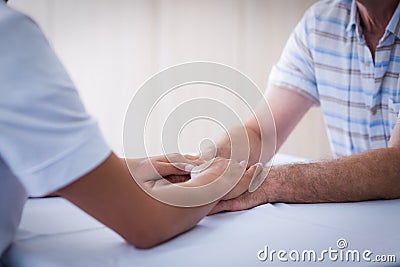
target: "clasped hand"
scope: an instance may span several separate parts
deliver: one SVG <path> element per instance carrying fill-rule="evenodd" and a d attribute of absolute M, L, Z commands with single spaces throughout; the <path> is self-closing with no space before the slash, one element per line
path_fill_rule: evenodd
<path fill-rule="evenodd" d="M 248 167 L 244 161 L 240 163 L 234 160 L 217 157 L 206 161 L 197 156 L 184 155 L 178 154 L 168 154 L 170 155 L 152 157 L 140 159 L 127 159 L 127 164 L 131 170 L 135 170 L 134 174 L 136 181 L 150 189 L 160 187 L 169 186 L 173 183 L 185 187 L 200 187 L 211 183 L 219 179 L 239 179 L 235 186 L 230 186 L 228 192 L 219 200 L 226 200 L 236 198 L 248 191 L 249 185 L 252 179 L 261 171 L 260 164 L 256 164 L 252 166 Z M 220 184 L 229 186 L 228 180 L 227 183 L 220 183 Z"/>

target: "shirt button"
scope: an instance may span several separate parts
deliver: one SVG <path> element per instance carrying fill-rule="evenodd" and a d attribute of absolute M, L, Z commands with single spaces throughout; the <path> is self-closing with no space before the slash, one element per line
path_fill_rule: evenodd
<path fill-rule="evenodd" d="M 378 108 L 379 107 L 375 106 L 371 109 L 371 114 L 375 116 L 377 112 Z"/>
<path fill-rule="evenodd" d="M 368 66 L 369 68 L 370 64 L 369 62 L 365 62 L 364 64 L 367 68 Z"/>

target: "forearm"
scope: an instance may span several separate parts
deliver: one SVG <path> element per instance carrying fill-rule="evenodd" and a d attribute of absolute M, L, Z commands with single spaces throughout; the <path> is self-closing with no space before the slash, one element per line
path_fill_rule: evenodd
<path fill-rule="evenodd" d="M 177 207 L 158 202 L 150 206 L 145 213 L 141 215 L 143 226 L 139 244 L 132 243 L 137 247 L 144 248 L 151 247 L 168 240 L 178 235 L 191 229 L 203 218 L 210 212 L 217 202 L 214 202 L 203 206 L 186 208 L 184 207 Z"/>
<path fill-rule="evenodd" d="M 57 193 L 61 196 L 69 200 L 98 220 L 118 233 L 126 240 L 137 247 L 144 248 L 150 247 L 167 240 L 193 227 L 197 223 L 214 207 L 215 203 L 191 208 L 177 207 L 165 204 L 151 197 L 141 189 L 132 177 L 123 159 L 120 159 L 112 153 L 100 166 L 75 182 L 62 189 Z"/>
<path fill-rule="evenodd" d="M 328 202 L 341 202 L 358 201 L 378 199 L 387 199 L 400 198 L 400 148 L 387 148 L 385 149 L 373 150 L 368 152 L 331 161 L 306 164 L 299 164 L 278 166 L 272 168 L 266 180 L 258 192 L 263 194 L 265 202 L 309 203 Z"/>

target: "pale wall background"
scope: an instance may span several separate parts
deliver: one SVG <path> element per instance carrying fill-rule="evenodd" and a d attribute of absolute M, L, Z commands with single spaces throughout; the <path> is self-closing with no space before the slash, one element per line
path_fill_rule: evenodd
<path fill-rule="evenodd" d="M 224 0 L 194 0 L 164 1 L 146 0 L 140 1 L 122 0 L 10 0 L 9 5 L 26 13 L 33 17 L 41 27 L 72 77 L 88 110 L 97 118 L 108 142 L 120 155 L 122 151 L 122 129 L 124 114 L 133 95 L 143 82 L 156 73 L 169 66 L 190 61 L 212 61 L 232 66 L 250 77 L 261 89 L 265 89 L 270 69 L 278 59 L 282 49 L 289 35 L 305 11 L 316 0 L 250 0 L 246 1 Z M 305 117 L 289 138 L 281 151 L 286 153 L 315 159 L 327 158 L 331 155 L 320 110 L 314 107 Z M 193 134 L 209 131 L 200 126 Z"/>

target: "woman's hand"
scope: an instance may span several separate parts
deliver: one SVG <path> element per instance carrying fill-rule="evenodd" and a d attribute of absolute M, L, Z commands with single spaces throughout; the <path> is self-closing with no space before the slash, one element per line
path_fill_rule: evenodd
<path fill-rule="evenodd" d="M 200 165 L 193 168 L 190 175 L 192 179 L 179 185 L 190 187 L 198 187 L 206 185 L 218 180 L 220 181 L 214 185 L 219 187 L 218 190 L 221 190 L 221 186 L 226 188 L 226 193 L 222 198 L 222 200 L 226 200 L 238 197 L 239 196 L 248 191 L 250 182 L 261 172 L 260 164 L 256 164 L 246 169 L 246 163 L 243 161 L 239 163 L 237 161 L 229 159 L 217 157 Z"/>
<path fill-rule="evenodd" d="M 249 185 L 251 181 L 259 172 L 258 165 L 254 165 L 247 169 L 245 161 L 240 163 L 234 160 L 222 158 L 218 157 L 206 162 L 195 156 L 186 156 L 178 154 L 171 154 L 163 156 L 159 156 L 141 159 L 126 159 L 128 165 L 131 173 L 137 182 L 144 186 L 156 194 L 159 193 L 160 199 L 164 196 L 164 191 L 173 184 L 175 184 L 182 188 L 199 188 L 194 191 L 190 191 L 202 195 L 205 200 L 210 196 L 210 201 L 214 201 L 219 199 L 224 200 L 235 198 L 248 191 Z"/>
<path fill-rule="evenodd" d="M 136 181 L 146 185 L 146 186 L 153 187 L 157 185 L 162 185 L 172 183 L 182 182 L 190 179 L 190 171 L 196 166 L 204 162 L 195 157 L 175 153 L 173 154 L 137 159 L 126 159 L 126 163 L 131 173 Z"/>

